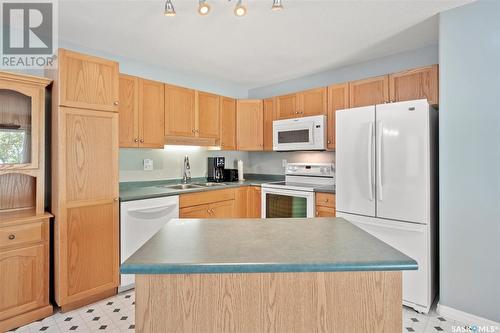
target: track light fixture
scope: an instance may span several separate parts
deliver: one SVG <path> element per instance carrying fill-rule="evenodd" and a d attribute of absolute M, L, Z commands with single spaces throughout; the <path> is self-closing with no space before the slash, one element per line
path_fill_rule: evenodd
<path fill-rule="evenodd" d="M 284 9 L 283 4 L 282 6 L 282 1 L 280 0 L 273 0 L 273 4 L 272 5 L 271 10 L 275 11 L 279 11 Z"/>
<path fill-rule="evenodd" d="M 244 17 L 247 13 L 247 5 L 243 4 L 243 0 L 237 0 L 236 6 L 234 8 L 234 14 L 239 17 Z M 198 13 L 203 16 L 207 15 L 211 12 L 211 7 L 208 3 L 208 0 L 198 0 L 199 5 L 198 8 Z M 164 16 L 175 16 L 176 14 L 173 4 L 172 0 L 166 0 L 165 5 Z M 272 0 L 271 10 L 275 11 L 279 11 L 284 9 L 282 4 L 282 0 Z M 229 2 L 232 0 L 228 0 Z"/>
<path fill-rule="evenodd" d="M 164 14 L 166 16 L 175 16 L 176 14 L 172 1 L 173 0 L 166 0 Z"/>
<path fill-rule="evenodd" d="M 238 1 L 234 9 L 234 14 L 239 17 L 242 17 L 246 15 L 247 11 L 247 9 L 245 5 L 243 5 L 242 0 L 238 0 Z"/>
<path fill-rule="evenodd" d="M 207 0 L 199 0 L 199 2 L 198 13 L 203 16 L 207 15 L 210 11 L 210 5 L 205 1 Z"/>

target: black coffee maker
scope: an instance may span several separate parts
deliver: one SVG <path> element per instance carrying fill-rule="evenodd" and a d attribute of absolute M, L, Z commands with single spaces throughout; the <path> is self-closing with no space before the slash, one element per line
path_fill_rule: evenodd
<path fill-rule="evenodd" d="M 225 157 L 208 157 L 208 174 L 207 181 L 210 182 L 222 182 L 224 179 Z"/>

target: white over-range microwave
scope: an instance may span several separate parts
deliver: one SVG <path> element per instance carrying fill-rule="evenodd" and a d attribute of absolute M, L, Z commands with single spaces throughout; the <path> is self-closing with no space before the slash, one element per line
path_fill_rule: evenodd
<path fill-rule="evenodd" d="M 313 116 L 273 121 L 273 151 L 316 150 L 326 150 L 326 136 L 327 132 L 326 125 L 326 115 L 320 115 L 318 116 Z"/>

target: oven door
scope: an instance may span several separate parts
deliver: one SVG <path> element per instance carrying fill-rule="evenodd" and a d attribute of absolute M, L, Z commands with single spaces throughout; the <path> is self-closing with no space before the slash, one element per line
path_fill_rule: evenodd
<path fill-rule="evenodd" d="M 271 188 L 262 188 L 261 207 L 261 218 L 314 218 L 314 192 L 309 192 L 292 190 Z"/>
<path fill-rule="evenodd" d="M 310 120 L 305 120 L 296 118 L 298 119 L 290 119 L 279 121 L 273 121 L 273 150 L 278 151 L 307 150 L 324 149 L 316 146 L 315 139 L 315 132 L 314 121 Z"/>

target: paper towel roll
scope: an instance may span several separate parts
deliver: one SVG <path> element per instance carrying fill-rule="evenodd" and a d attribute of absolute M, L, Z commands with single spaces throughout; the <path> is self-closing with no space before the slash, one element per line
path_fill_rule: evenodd
<path fill-rule="evenodd" d="M 243 166 L 243 162 L 242 160 L 238 160 L 237 162 L 238 176 L 238 180 L 240 181 L 244 181 Z"/>

